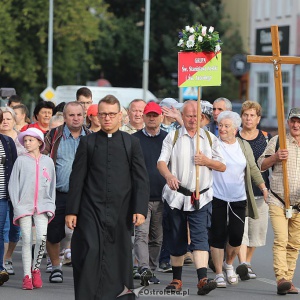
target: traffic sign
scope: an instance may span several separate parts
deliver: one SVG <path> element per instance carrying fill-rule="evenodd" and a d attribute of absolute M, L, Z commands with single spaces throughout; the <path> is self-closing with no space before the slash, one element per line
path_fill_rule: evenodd
<path fill-rule="evenodd" d="M 196 87 L 183 87 L 182 90 L 183 99 L 186 100 L 197 100 L 198 98 L 198 88 Z"/>
<path fill-rule="evenodd" d="M 55 90 L 51 87 L 47 87 L 40 95 L 41 98 L 46 101 L 49 101 L 53 99 L 55 95 Z"/>

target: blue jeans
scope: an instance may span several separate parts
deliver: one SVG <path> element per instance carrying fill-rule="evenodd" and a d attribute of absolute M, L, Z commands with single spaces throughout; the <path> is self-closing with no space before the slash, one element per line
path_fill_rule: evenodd
<path fill-rule="evenodd" d="M 13 224 L 13 220 L 14 212 L 13 207 L 11 201 L 8 201 L 8 206 L 9 214 L 8 218 L 9 224 L 9 228 L 8 241 L 11 242 L 16 243 L 19 241 L 20 233 L 20 227 L 16 225 Z M 3 238 L 6 240 L 6 237 Z"/>
<path fill-rule="evenodd" d="M 3 262 L 4 252 L 4 227 L 7 215 L 8 203 L 8 201 L 3 199 L 1 199 L 0 202 L 0 271 L 4 270 Z"/>

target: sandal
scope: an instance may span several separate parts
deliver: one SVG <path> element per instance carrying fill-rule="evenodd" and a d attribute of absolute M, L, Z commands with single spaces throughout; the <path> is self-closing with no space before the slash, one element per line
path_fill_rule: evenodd
<path fill-rule="evenodd" d="M 62 283 L 63 281 L 63 274 L 62 270 L 58 269 L 54 269 L 54 271 L 53 269 L 49 277 L 50 284 L 51 283 Z"/>
<path fill-rule="evenodd" d="M 226 288 L 227 284 L 226 283 L 225 278 L 223 274 L 218 274 L 217 276 L 216 274 L 215 281 L 217 284 L 217 288 Z"/>
<path fill-rule="evenodd" d="M 236 274 L 232 265 L 227 265 L 225 261 L 224 262 L 223 267 L 226 273 L 226 278 L 228 283 L 232 285 L 238 284 L 238 275 Z M 233 275 L 228 275 L 229 272 L 227 271 L 231 271 L 230 273 Z"/>

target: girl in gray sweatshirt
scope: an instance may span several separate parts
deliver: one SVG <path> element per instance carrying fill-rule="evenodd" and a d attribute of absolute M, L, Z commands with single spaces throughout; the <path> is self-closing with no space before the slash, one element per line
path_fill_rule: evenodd
<path fill-rule="evenodd" d="M 48 223 L 53 219 L 55 210 L 55 193 L 56 181 L 54 164 L 51 158 L 40 153 L 44 150 L 44 135 L 38 128 L 29 128 L 18 135 L 18 139 L 28 152 L 19 156 L 14 164 L 8 187 L 10 197 L 14 210 L 14 224 L 19 225 L 21 230 L 22 238 L 22 258 L 24 273 L 23 284 L 22 288 L 26 290 L 32 290 L 33 288 L 41 288 L 43 284 L 39 268 L 45 250 L 47 230 Z M 31 256 L 31 237 L 33 224 L 36 228 L 36 243 L 33 262 Z"/>

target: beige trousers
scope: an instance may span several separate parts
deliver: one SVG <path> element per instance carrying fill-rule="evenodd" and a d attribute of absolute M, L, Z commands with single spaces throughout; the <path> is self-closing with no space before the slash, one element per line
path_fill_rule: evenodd
<path fill-rule="evenodd" d="M 297 260 L 300 247 L 300 213 L 293 213 L 292 218 L 288 219 L 285 216 L 285 210 L 275 205 L 270 204 L 269 208 L 269 212 L 272 225 L 274 233 L 273 254 L 273 266 L 277 282 L 282 278 L 292 281 L 293 278 Z"/>

